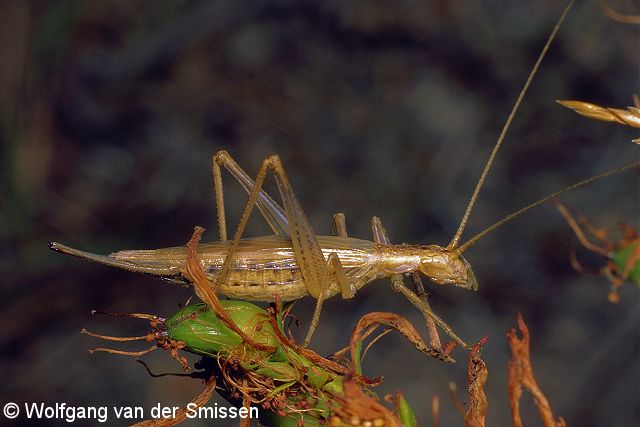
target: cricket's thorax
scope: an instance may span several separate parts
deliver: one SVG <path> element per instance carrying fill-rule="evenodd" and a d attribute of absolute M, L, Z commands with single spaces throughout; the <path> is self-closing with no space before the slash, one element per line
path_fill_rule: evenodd
<path fill-rule="evenodd" d="M 279 236 L 264 236 L 260 237 L 242 239 L 234 253 L 230 268 L 224 282 L 219 285 L 218 291 L 230 297 L 256 301 L 273 301 L 276 294 L 284 301 L 295 300 L 308 294 L 289 237 Z M 366 240 L 328 236 L 317 236 L 318 242 L 326 259 L 330 253 L 336 253 L 340 260 L 352 289 L 356 290 L 380 276 L 379 272 L 376 268 L 378 255 L 375 249 L 375 244 Z M 186 247 L 176 247 L 153 250 L 120 251 L 109 256 L 139 265 L 162 265 L 166 270 L 168 276 L 177 274 L 186 266 Z M 227 241 L 202 244 L 198 245 L 198 254 L 207 278 L 215 283 L 231 243 Z M 334 275 L 330 275 L 331 282 L 326 297 L 337 295 L 340 291 Z"/>
<path fill-rule="evenodd" d="M 379 262 L 378 269 L 386 276 L 390 276 L 394 274 L 402 274 L 417 271 L 420 264 L 420 256 L 418 252 L 418 247 L 410 245 L 377 245 L 377 250 L 379 254 Z"/>

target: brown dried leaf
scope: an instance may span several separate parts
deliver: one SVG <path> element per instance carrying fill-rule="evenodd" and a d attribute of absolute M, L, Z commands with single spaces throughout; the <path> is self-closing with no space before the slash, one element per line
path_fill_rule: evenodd
<path fill-rule="evenodd" d="M 365 315 L 360 319 L 353 332 L 351 338 L 350 345 L 352 357 L 356 356 L 356 348 L 359 342 L 365 337 L 371 333 L 371 329 L 374 329 L 381 325 L 391 327 L 399 332 L 419 351 L 426 354 L 444 361 L 451 362 L 455 361 L 449 355 L 456 345 L 446 344 L 442 350 L 437 350 L 429 347 L 412 325 L 407 319 L 394 313 L 382 312 L 372 312 Z M 352 366 L 356 366 L 357 361 L 352 359 Z"/>
<path fill-rule="evenodd" d="M 363 422 L 368 421 L 374 426 L 378 427 L 403 427 L 398 418 L 387 408 L 370 395 L 366 394 L 355 381 L 349 379 L 344 381 L 343 386 L 343 396 L 334 396 L 339 405 L 332 409 L 332 415 L 330 419 L 330 426 L 334 427 L 341 426 L 358 426 L 363 424 Z"/>
<path fill-rule="evenodd" d="M 513 423 L 515 427 L 523 427 L 520 411 L 520 401 L 523 386 L 532 394 L 536 407 L 545 427 L 564 427 L 566 425 L 562 417 L 555 419 L 548 401 L 538 385 L 533 373 L 530 360 L 530 337 L 528 329 L 520 313 L 518 313 L 517 318 L 518 327 L 524 337 L 520 339 L 515 328 L 511 328 L 507 333 L 507 338 L 512 354 L 508 367 L 509 387 L 509 398 Z"/>
<path fill-rule="evenodd" d="M 467 369 L 468 367 L 469 399 L 469 403 L 467 411 L 464 418 L 464 427 L 484 427 L 488 406 L 487 396 L 484 392 L 484 386 L 488 377 L 488 369 L 485 363 L 480 357 L 480 352 L 488 337 L 484 336 L 478 343 L 474 345 L 469 355 Z"/>

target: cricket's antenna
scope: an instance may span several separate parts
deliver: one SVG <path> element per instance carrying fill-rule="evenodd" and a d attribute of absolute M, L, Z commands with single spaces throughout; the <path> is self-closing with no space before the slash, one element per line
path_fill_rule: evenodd
<path fill-rule="evenodd" d="M 457 231 L 452 240 L 447 247 L 448 251 L 457 247 L 468 221 L 471 212 L 475 204 L 478 194 L 493 163 L 496 155 L 501 146 L 513 120 L 530 85 L 538 70 L 540 65 L 557 34 L 563 22 L 575 0 L 570 0 L 557 22 L 553 30 L 548 38 L 531 71 L 523 87 L 520 92 L 512 110 L 509 115 L 505 124 L 481 175 L 478 181 Z"/>
<path fill-rule="evenodd" d="M 508 215 L 479 233 L 454 250 L 457 254 L 461 254 L 490 232 L 510 221 L 531 209 L 541 205 L 546 202 L 562 194 L 586 185 L 597 180 L 623 171 L 635 167 L 640 167 L 640 161 L 635 161 L 619 167 L 609 170 L 576 183 L 543 198 L 520 209 Z"/>

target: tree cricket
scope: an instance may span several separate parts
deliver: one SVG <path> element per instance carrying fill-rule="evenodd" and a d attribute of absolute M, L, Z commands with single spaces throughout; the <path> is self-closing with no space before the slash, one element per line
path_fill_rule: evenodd
<path fill-rule="evenodd" d="M 345 299 L 352 298 L 359 289 L 377 279 L 389 278 L 395 291 L 399 292 L 421 311 L 428 324 L 433 321 L 456 342 L 465 348 L 469 347 L 446 322 L 435 314 L 421 293 L 412 291 L 403 282 L 404 276 L 419 272 L 437 285 L 452 285 L 469 290 L 477 290 L 478 284 L 471 266 L 462 254 L 487 234 L 525 212 L 563 193 L 581 187 L 601 178 L 637 166 L 640 162 L 633 162 L 579 182 L 539 200 L 505 217 L 464 243 L 460 241 L 481 188 L 531 82 L 571 6 L 571 1 L 563 12 L 531 71 L 516 101 L 479 179 L 456 233 L 448 245 L 392 245 L 380 218 L 372 217 L 373 241 L 348 237 L 345 215 L 338 213 L 333 216 L 334 234 L 327 236 L 316 235 L 297 199 L 278 156 L 273 155 L 263 161 L 254 181 L 226 151 L 220 151 L 213 157 L 212 168 L 220 241 L 199 245 L 198 252 L 204 272 L 214 292 L 233 298 L 255 301 L 274 302 L 278 297 L 283 301 L 293 301 L 310 294 L 316 301 L 315 310 L 305 340 L 308 344 L 318 323 L 324 300 L 339 294 Z M 184 246 L 150 250 L 125 250 L 106 255 L 97 255 L 50 242 L 49 247 L 53 250 L 126 270 L 158 276 L 172 283 L 189 286 L 189 276 L 185 269 L 188 251 Z M 223 167 L 237 181 L 249 196 L 232 239 L 228 240 L 222 180 Z M 258 208 L 274 235 L 247 238 L 242 235 L 253 208 Z M 262 189 L 268 171 L 273 173 L 282 201 L 281 205 Z"/>

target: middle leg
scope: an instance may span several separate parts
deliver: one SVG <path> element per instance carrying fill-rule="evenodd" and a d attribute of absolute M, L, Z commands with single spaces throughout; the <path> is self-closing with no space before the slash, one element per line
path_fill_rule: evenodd
<path fill-rule="evenodd" d="M 335 235 L 346 238 L 348 237 L 346 225 L 346 219 L 344 213 L 339 212 L 334 214 L 333 219 L 332 226 L 330 234 Z"/>
<path fill-rule="evenodd" d="M 327 269 L 329 272 L 329 278 L 332 274 L 335 276 L 337 283 L 341 290 L 342 298 L 348 299 L 353 297 L 354 293 L 349 283 L 343 267 L 336 253 L 330 253 L 327 260 Z M 309 344 L 313 334 L 317 326 L 325 297 L 324 293 L 317 298 L 316 305 L 310 326 L 303 344 L 303 348 Z"/>

